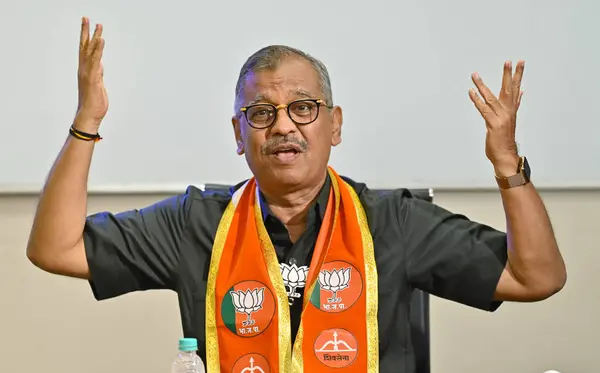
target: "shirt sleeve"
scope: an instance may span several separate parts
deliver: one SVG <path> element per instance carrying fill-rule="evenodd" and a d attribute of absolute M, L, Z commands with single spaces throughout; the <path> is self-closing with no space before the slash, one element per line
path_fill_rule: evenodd
<path fill-rule="evenodd" d="M 108 212 L 102 212 L 89 216 L 86 220 L 83 236 L 87 260 L 90 272 L 90 284 L 96 300 L 107 299 L 135 291 L 154 289 L 174 289 L 179 259 L 179 247 L 185 227 L 188 207 L 187 193 L 163 200 L 140 210 L 136 209 L 115 214 Z"/>
<path fill-rule="evenodd" d="M 502 303 L 493 299 L 496 288 L 507 261 L 507 235 L 488 226 L 474 222 L 462 215 L 452 213 L 432 203 L 412 197 L 407 191 L 398 198 L 399 204 L 398 216 L 405 245 L 405 259 L 408 280 L 413 287 L 443 298 L 469 306 L 490 311 L 496 310 Z"/>

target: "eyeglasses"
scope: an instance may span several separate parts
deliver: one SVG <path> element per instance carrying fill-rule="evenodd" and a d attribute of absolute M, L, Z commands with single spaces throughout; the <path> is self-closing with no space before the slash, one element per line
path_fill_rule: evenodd
<path fill-rule="evenodd" d="M 243 107 L 239 110 L 244 113 L 246 120 L 250 126 L 256 129 L 264 129 L 272 126 L 275 122 L 279 109 L 285 109 L 290 119 L 295 123 L 299 125 L 304 125 L 309 124 L 315 121 L 319 114 L 320 105 L 330 108 L 322 99 L 302 99 L 293 101 L 288 104 L 275 105 L 266 103 L 260 103 Z"/>

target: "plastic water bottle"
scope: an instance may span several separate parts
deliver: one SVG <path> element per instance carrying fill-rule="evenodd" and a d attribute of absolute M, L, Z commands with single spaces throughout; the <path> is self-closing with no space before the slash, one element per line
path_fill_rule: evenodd
<path fill-rule="evenodd" d="M 177 356 L 173 362 L 171 373 L 205 373 L 205 365 L 197 354 L 198 346 L 196 338 L 181 338 L 179 341 L 179 351 Z"/>

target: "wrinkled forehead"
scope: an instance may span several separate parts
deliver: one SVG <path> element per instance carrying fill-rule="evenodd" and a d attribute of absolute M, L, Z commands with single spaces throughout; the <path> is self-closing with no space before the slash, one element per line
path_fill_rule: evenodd
<path fill-rule="evenodd" d="M 322 94 L 318 75 L 310 63 L 306 61 L 294 59 L 294 60 L 284 62 L 275 69 L 263 70 L 252 72 L 245 78 L 243 89 L 244 95 L 244 101 L 246 105 L 252 104 L 258 102 L 268 102 L 276 104 L 286 103 L 295 99 L 308 98 L 320 98 Z"/>

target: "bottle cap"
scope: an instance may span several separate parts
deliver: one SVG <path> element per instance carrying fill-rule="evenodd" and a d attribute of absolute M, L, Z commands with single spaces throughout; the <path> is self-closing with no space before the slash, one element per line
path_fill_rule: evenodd
<path fill-rule="evenodd" d="M 183 338 L 179 339 L 179 350 L 184 352 L 197 351 L 198 347 L 197 340 L 196 338 Z"/>

